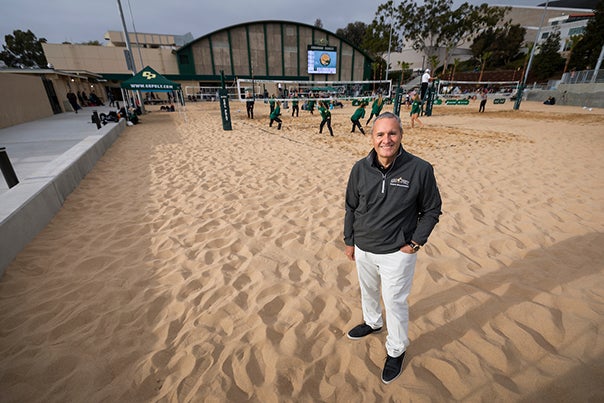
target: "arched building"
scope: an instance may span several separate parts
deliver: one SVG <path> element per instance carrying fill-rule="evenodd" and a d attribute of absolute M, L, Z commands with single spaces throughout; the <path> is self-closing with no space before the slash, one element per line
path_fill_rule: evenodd
<path fill-rule="evenodd" d="M 226 79 L 246 78 L 263 80 L 326 81 L 358 81 L 371 79 L 371 63 L 373 59 L 367 54 L 344 39 L 322 28 L 290 21 L 269 20 L 244 23 L 224 28 L 203 36 L 183 46 L 176 51 L 180 81 L 195 81 L 203 85 L 213 85 L 220 82 L 222 70 Z M 329 57 L 313 62 L 314 54 L 318 58 L 327 52 Z M 321 60 L 327 69 L 314 68 Z"/>

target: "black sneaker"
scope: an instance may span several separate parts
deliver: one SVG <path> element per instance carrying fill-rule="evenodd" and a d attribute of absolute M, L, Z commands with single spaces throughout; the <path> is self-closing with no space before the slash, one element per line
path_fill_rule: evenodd
<path fill-rule="evenodd" d="M 374 329 L 368 325 L 364 323 L 359 325 L 358 325 L 352 329 L 346 334 L 348 338 L 353 340 L 360 339 L 370 334 L 379 332 L 383 329 L 381 327 L 376 329 Z"/>
<path fill-rule="evenodd" d="M 392 357 L 388 355 L 385 362 L 381 377 L 383 383 L 388 384 L 395 380 L 402 372 L 402 370 L 405 353 L 398 357 Z"/>

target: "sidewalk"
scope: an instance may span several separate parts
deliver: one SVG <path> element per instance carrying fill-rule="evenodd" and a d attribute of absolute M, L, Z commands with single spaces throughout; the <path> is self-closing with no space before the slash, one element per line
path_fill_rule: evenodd
<path fill-rule="evenodd" d="M 117 109 L 106 106 L 84 108 L 77 113 L 68 112 L 35 121 L 0 129 L 0 147 L 5 147 L 12 166 L 19 181 L 17 185 L 9 189 L 4 177 L 0 174 L 0 277 L 4 269 L 38 232 L 43 229 L 61 207 L 67 196 L 76 188 L 80 181 L 93 167 L 96 162 L 112 144 L 125 128 L 125 121 L 110 122 L 98 129 L 92 118 L 93 111 L 97 111 L 99 115 Z"/>
<path fill-rule="evenodd" d="M 5 147 L 7 153 L 17 177 L 20 182 L 32 176 L 39 170 L 43 170 L 45 165 L 57 158 L 71 148 L 90 135 L 98 135 L 99 131 L 91 119 L 93 111 L 106 114 L 111 110 L 117 109 L 106 106 L 98 107 L 85 107 L 76 114 L 72 112 L 63 113 L 39 120 L 0 129 L 0 147 Z M 9 189 L 4 178 L 0 174 L 0 195 Z M 112 122 L 106 126 L 116 125 Z"/>

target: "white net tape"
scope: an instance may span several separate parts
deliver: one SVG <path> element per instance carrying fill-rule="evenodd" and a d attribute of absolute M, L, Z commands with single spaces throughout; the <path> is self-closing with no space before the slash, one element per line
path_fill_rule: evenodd
<path fill-rule="evenodd" d="M 516 94 L 520 81 L 448 81 L 442 80 L 444 81 L 440 81 L 437 89 L 438 97 L 446 99 L 454 99 L 476 97 L 479 92 L 484 89 L 487 89 L 489 98 L 499 97 L 504 98 L 510 97 Z"/>
<path fill-rule="evenodd" d="M 256 99 L 263 99 L 275 95 L 276 98 L 283 101 L 291 101 L 295 99 L 294 94 L 299 98 L 312 98 L 316 100 L 348 100 L 374 98 L 380 94 L 384 97 L 389 97 L 392 93 L 392 80 L 344 81 L 289 81 L 265 80 L 237 79 L 237 87 L 232 99 L 238 99 L 245 102 L 245 96 L 252 96 Z"/>

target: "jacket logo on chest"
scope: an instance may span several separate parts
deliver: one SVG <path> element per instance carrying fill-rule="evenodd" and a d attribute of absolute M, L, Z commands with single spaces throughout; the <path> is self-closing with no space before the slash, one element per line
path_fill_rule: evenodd
<path fill-rule="evenodd" d="M 390 186 L 395 186 L 409 188 L 409 180 L 404 179 L 401 177 L 397 177 L 399 178 L 392 178 L 390 181 Z"/>

